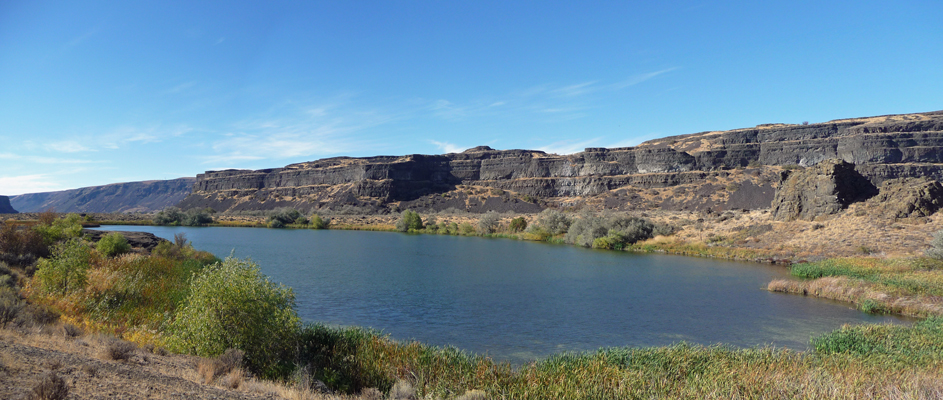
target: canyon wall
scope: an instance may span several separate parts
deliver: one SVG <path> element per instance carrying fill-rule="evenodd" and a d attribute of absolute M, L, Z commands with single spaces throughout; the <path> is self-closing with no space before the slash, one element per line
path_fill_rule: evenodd
<path fill-rule="evenodd" d="M 584 205 L 599 208 L 625 209 L 643 203 L 652 208 L 696 209 L 768 208 L 782 168 L 806 168 L 827 160 L 841 160 L 854 165 L 855 170 L 877 186 L 889 179 L 916 177 L 943 178 L 943 112 L 847 119 L 804 125 L 768 124 L 751 128 L 668 137 L 625 148 L 589 148 L 577 154 L 558 155 L 528 150 L 495 150 L 485 146 L 443 155 L 415 155 L 356 158 L 336 157 L 271 169 L 211 171 L 198 175 L 191 194 L 178 205 L 182 208 L 210 207 L 220 211 L 260 210 L 286 206 L 310 210 L 346 208 L 367 213 L 393 211 L 404 207 L 437 210 L 452 208 L 474 212 L 511 210 L 532 211 L 548 206 Z M 664 188 L 674 188 L 671 195 L 662 194 Z"/>

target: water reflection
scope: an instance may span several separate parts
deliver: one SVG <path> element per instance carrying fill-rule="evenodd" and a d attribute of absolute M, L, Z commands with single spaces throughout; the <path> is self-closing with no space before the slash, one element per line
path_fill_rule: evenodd
<path fill-rule="evenodd" d="M 811 336 L 833 330 L 846 323 L 903 322 L 900 318 L 864 314 L 838 302 L 763 291 L 770 280 L 788 275 L 785 267 L 664 255 L 640 255 L 509 240 L 351 231 L 278 230 L 250 228 L 108 227 L 110 230 L 144 230 L 172 240 L 173 234 L 184 231 L 195 246 L 221 256 L 252 257 L 271 278 L 295 288 L 300 314 L 305 320 L 376 328 L 402 340 L 413 339 L 436 345 L 448 345 L 514 362 L 524 362 L 562 351 L 582 351 L 615 346 L 657 346 L 683 341 L 705 344 L 725 343 L 737 346 L 769 345 L 804 350 Z"/>

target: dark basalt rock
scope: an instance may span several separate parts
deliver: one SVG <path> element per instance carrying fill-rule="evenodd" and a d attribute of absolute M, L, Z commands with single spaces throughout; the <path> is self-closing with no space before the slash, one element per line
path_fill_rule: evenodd
<path fill-rule="evenodd" d="M 8 196 L 0 196 L 0 214 L 15 214 L 19 212 L 13 208 L 11 204 Z"/>
<path fill-rule="evenodd" d="M 880 211 L 881 215 L 893 218 L 923 217 L 932 215 L 943 206 L 943 183 L 924 177 L 919 178 L 903 178 L 885 181 L 881 184 L 879 194 L 870 200 Z"/>
<path fill-rule="evenodd" d="M 103 237 L 108 234 L 114 232 L 122 233 L 132 248 L 138 248 L 143 249 L 149 252 L 162 242 L 168 241 L 151 233 L 143 232 L 113 231 L 95 230 L 83 229 L 82 234 L 89 240 L 96 243 Z"/>
<path fill-rule="evenodd" d="M 423 209 L 455 208 L 475 212 L 499 205 L 496 200 L 477 198 L 440 200 L 435 196 L 455 192 L 459 185 L 484 186 L 507 191 L 520 198 L 559 199 L 558 204 L 594 203 L 587 200 L 603 195 L 595 205 L 620 209 L 634 208 L 634 200 L 613 198 L 610 192 L 621 188 L 650 189 L 681 185 L 708 186 L 704 180 L 734 168 L 750 167 L 774 174 L 778 169 L 768 167 L 792 165 L 814 167 L 830 159 L 846 162 L 828 174 L 858 171 L 853 186 L 864 186 L 861 175 L 875 185 L 890 179 L 925 176 L 939 181 L 943 177 L 943 112 L 935 112 L 841 120 L 809 125 L 769 124 L 745 129 L 684 135 L 649 141 L 635 147 L 613 148 L 588 148 L 577 154 L 559 155 L 527 150 L 496 150 L 486 145 L 444 155 L 383 156 L 362 158 L 338 157 L 256 171 L 232 170 L 207 172 L 198 176 L 191 193 L 178 207 L 211 207 L 218 211 L 270 209 L 287 206 L 305 210 L 349 208 L 366 212 L 390 212 L 394 207 L 417 207 Z M 775 183 L 743 181 L 727 200 L 707 193 L 694 200 L 660 199 L 660 207 L 684 209 L 745 209 L 766 208 L 772 202 Z M 846 207 L 844 178 L 814 189 L 833 199 L 796 198 L 780 205 L 784 218 L 805 217 L 822 212 L 835 212 Z M 525 213 L 541 205 L 503 201 L 499 208 Z"/>
<path fill-rule="evenodd" d="M 798 219 L 811 220 L 818 216 L 839 213 L 853 203 L 865 200 L 877 194 L 878 190 L 871 182 L 855 170 L 854 165 L 842 160 L 830 160 L 804 170 L 790 173 L 780 185 L 771 204 L 774 219 L 784 221 Z"/>

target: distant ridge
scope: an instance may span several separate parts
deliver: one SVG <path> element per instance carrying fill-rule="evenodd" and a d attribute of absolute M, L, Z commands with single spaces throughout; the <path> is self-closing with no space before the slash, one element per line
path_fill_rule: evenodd
<path fill-rule="evenodd" d="M 58 212 L 86 212 L 101 213 L 124 212 L 153 212 L 176 204 L 185 198 L 191 191 L 195 178 L 186 177 L 177 179 L 119 183 L 60 191 L 25 194 L 11 197 L 10 202 L 15 209 L 21 212 L 38 212 L 52 209 Z"/>

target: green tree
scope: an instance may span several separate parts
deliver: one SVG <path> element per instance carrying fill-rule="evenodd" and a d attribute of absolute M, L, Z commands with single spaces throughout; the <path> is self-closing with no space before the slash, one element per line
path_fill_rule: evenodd
<path fill-rule="evenodd" d="M 72 238 L 76 238 L 81 235 L 82 225 L 82 219 L 78 214 L 70 213 L 64 217 L 55 219 L 52 221 L 42 221 L 37 225 L 32 228 L 41 234 L 46 244 L 50 246 L 60 241 Z"/>
<path fill-rule="evenodd" d="M 401 214 L 401 218 L 397 221 L 396 225 L 396 229 L 401 232 L 405 232 L 413 230 L 419 230 L 423 229 L 423 222 L 419 214 L 410 210 L 406 210 Z"/>
<path fill-rule="evenodd" d="M 108 257 L 112 257 L 118 255 L 130 252 L 131 247 L 124 235 L 119 232 L 111 232 L 100 239 L 95 248 L 102 254 Z"/>
<path fill-rule="evenodd" d="M 88 278 L 88 272 L 91 262 L 91 252 L 89 247 L 79 239 L 73 238 L 55 246 L 52 257 L 48 259 L 43 259 L 39 261 L 35 277 L 39 284 L 40 292 L 64 294 L 85 288 Z"/>
<path fill-rule="evenodd" d="M 527 221 L 522 217 L 516 217 L 510 221 L 509 228 L 511 232 L 520 232 L 527 228 Z"/>
<path fill-rule="evenodd" d="M 291 359 L 297 333 L 300 328 L 300 321 L 295 308 L 295 298 L 292 289 L 272 282 L 260 272 L 258 265 L 250 261 L 230 257 L 221 262 L 207 267 L 193 277 L 190 284 L 190 294 L 176 313 L 174 321 L 170 324 L 171 346 L 175 350 L 203 356 L 218 356 L 231 347 L 245 352 L 245 361 L 250 370 L 269 378 L 283 375 L 290 366 L 285 363 Z"/>

